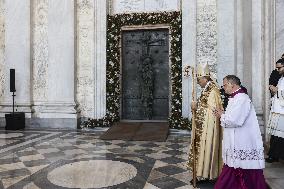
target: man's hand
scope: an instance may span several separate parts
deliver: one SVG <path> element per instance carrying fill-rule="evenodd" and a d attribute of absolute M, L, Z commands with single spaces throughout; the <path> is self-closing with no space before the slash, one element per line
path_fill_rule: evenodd
<path fill-rule="evenodd" d="M 198 110 L 197 109 L 197 103 L 193 101 L 191 104 L 191 109 L 194 111 Z"/>
<path fill-rule="evenodd" d="M 214 108 L 213 110 L 213 114 L 218 118 L 222 117 L 221 116 L 224 112 L 222 109 Z"/>
<path fill-rule="evenodd" d="M 278 88 L 272 85 L 269 85 L 269 89 L 274 95 L 278 90 Z"/>

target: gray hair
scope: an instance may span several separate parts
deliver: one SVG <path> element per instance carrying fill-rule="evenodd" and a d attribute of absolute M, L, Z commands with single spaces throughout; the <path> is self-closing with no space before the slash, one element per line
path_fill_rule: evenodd
<path fill-rule="evenodd" d="M 227 75 L 227 76 L 223 78 L 227 80 L 228 80 L 229 83 L 239 85 L 240 86 L 241 85 L 241 81 L 240 80 L 237 76 L 233 75 Z"/>

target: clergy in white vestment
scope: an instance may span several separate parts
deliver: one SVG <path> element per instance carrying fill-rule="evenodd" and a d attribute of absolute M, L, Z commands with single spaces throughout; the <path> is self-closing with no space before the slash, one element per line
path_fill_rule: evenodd
<path fill-rule="evenodd" d="M 270 146 L 270 148 L 268 154 L 269 157 L 265 160 L 270 163 L 271 163 L 275 161 L 278 161 L 279 158 L 284 159 L 284 148 L 283 150 L 284 142 L 284 76 L 283 78 L 284 72 L 284 59 L 279 59 L 276 63 L 276 69 L 281 77 L 278 81 L 278 82 L 277 86 L 270 85 L 269 88 L 270 90 L 274 95 L 271 102 L 272 102 L 271 106 L 270 117 L 268 125 L 268 134 L 271 135 Z"/>
<path fill-rule="evenodd" d="M 227 108 L 225 112 L 220 109 L 215 109 L 214 112 L 215 116 L 220 118 L 221 124 L 223 128 L 222 155 L 224 164 L 220 175 L 215 185 L 215 189 L 266 189 L 268 188 L 263 175 L 263 168 L 265 167 L 264 158 L 264 151 L 261 133 L 260 130 L 256 114 L 254 107 L 249 97 L 240 86 L 241 84 L 240 79 L 234 75 L 228 75 L 223 80 L 223 86 L 226 93 L 230 95 L 230 96 Z"/>

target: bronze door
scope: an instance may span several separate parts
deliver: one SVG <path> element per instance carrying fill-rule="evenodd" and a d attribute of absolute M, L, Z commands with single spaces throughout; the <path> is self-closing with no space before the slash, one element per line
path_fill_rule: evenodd
<path fill-rule="evenodd" d="M 169 34 L 168 29 L 159 29 L 157 30 L 141 30 L 123 31 L 122 36 L 122 114 L 121 118 L 125 120 L 167 120 L 169 113 Z"/>

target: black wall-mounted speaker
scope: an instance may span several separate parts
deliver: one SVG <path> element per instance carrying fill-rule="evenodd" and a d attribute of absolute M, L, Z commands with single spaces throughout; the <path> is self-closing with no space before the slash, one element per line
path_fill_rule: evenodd
<path fill-rule="evenodd" d="M 15 69 L 10 69 L 10 92 L 16 92 L 15 83 Z"/>

